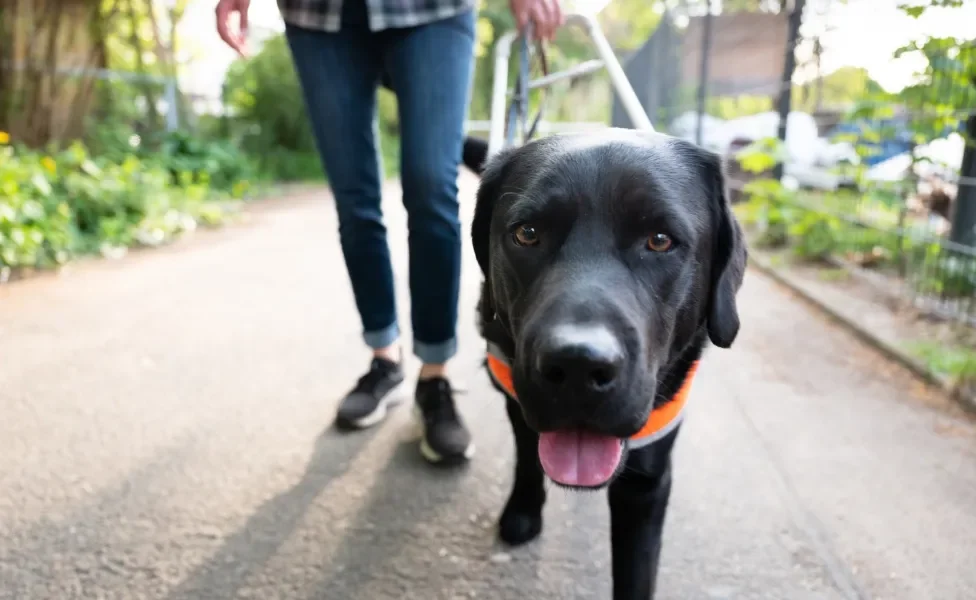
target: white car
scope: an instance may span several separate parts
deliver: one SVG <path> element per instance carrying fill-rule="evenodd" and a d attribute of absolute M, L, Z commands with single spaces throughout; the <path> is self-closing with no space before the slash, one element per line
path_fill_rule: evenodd
<path fill-rule="evenodd" d="M 786 160 L 784 167 L 784 181 L 787 185 L 834 191 L 840 187 L 853 185 L 855 180 L 849 165 L 859 165 L 859 157 L 853 145 L 846 143 L 833 143 L 819 135 L 817 124 L 811 115 L 803 112 L 795 111 L 788 114 L 785 146 Z M 702 137 L 702 146 L 731 158 L 741 148 L 743 140 L 755 141 L 777 137 L 779 124 L 778 113 L 770 111 L 726 121 L 709 116 L 703 118 Z M 691 111 L 681 115 L 672 122 L 671 129 L 673 135 L 694 142 L 696 138 L 697 113 Z"/>

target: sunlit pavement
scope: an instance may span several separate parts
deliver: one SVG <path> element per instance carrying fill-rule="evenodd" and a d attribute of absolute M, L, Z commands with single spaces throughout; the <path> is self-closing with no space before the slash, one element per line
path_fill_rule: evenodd
<path fill-rule="evenodd" d="M 406 406 L 376 430 L 343 436 L 330 428 L 335 404 L 366 365 L 327 193 L 323 190 L 254 207 L 249 223 L 120 261 L 87 263 L 66 274 L 0 287 L 0 599 L 127 598 L 490 599 L 609 598 L 607 512 L 603 495 L 552 491 L 542 539 L 512 552 L 496 544 L 493 526 L 509 488 L 513 449 L 502 402 L 480 369 L 482 347 L 473 325 L 479 274 L 467 245 L 461 319 L 462 351 L 453 369 L 467 393 L 459 398 L 480 450 L 471 465 L 459 471 L 431 470 L 420 460 Z M 755 272 L 750 274 L 739 298 L 744 329 L 733 351 L 711 350 L 694 387 L 690 418 L 680 438 L 660 584 L 660 598 L 805 598 L 976 599 L 976 428 L 950 406 Z M 405 324 L 408 319 L 405 219 L 393 186 L 386 202 Z M 474 180 L 464 177 L 464 211 L 470 221 Z"/>

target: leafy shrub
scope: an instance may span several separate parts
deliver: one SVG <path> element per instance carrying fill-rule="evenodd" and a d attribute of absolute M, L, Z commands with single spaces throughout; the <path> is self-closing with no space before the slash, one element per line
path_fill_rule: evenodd
<path fill-rule="evenodd" d="M 226 118 L 225 134 L 240 141 L 240 146 L 246 154 L 253 157 L 264 175 L 279 181 L 319 180 L 324 177 L 301 88 L 285 36 L 278 35 L 265 43 L 256 55 L 232 64 L 225 81 L 224 96 L 232 114 Z M 380 136 L 378 140 L 386 174 L 393 174 L 399 169 L 398 140 L 399 131 L 396 96 L 386 89 L 379 89 L 377 97 L 377 114 Z"/>
<path fill-rule="evenodd" d="M 735 158 L 744 170 L 755 175 L 759 175 L 771 172 L 774 167 L 785 159 L 786 155 L 785 146 L 778 140 L 774 138 L 761 138 L 737 152 Z M 773 184 L 779 185 L 778 181 L 771 179 L 766 179 L 766 188 Z"/>
<path fill-rule="evenodd" d="M 938 244 L 931 244 L 926 250 L 926 255 L 917 275 L 912 278 L 912 285 L 918 293 L 929 294 L 947 298 L 968 298 L 976 295 L 976 271 L 973 258 L 967 255 L 956 255 L 945 252 Z"/>
<path fill-rule="evenodd" d="M 69 258 L 72 233 L 71 210 L 66 202 L 55 195 L 50 179 L 56 166 L 53 160 L 18 160 L 10 146 L 0 146 L 0 271 L 16 266 L 49 267 L 64 263 Z"/>
<path fill-rule="evenodd" d="M 205 183 L 216 189 L 228 192 L 239 198 L 245 193 L 257 174 L 251 160 L 229 142 L 225 140 L 203 140 L 185 132 L 178 131 L 167 134 L 163 139 L 160 150 L 159 159 L 172 176 L 174 182 L 179 182 L 181 177 L 188 177 L 195 183 Z"/>
<path fill-rule="evenodd" d="M 838 227 L 837 220 L 822 214 L 812 212 L 808 212 L 800 217 L 798 221 L 792 224 L 789 229 L 790 236 L 794 241 L 793 249 L 796 255 L 806 260 L 817 261 L 824 261 L 835 251 L 837 243 L 837 231 Z"/>
<path fill-rule="evenodd" d="M 908 350 L 923 361 L 930 370 L 946 375 L 953 380 L 954 385 L 959 386 L 970 384 L 976 380 L 976 351 L 969 348 L 959 346 L 953 347 L 941 343 L 927 342 L 920 342 L 909 345 Z"/>
<path fill-rule="evenodd" d="M 99 128 L 92 138 L 92 154 L 109 161 L 121 164 L 133 157 L 137 157 L 144 163 L 158 166 L 169 172 L 172 185 L 181 185 L 187 180 L 197 183 L 204 183 L 217 190 L 228 193 L 237 198 L 243 197 L 258 177 L 257 168 L 253 160 L 227 140 L 217 138 L 209 139 L 184 131 L 167 132 L 151 136 L 147 140 L 136 133 L 128 126 L 110 122 Z"/>
<path fill-rule="evenodd" d="M 257 156 L 267 153 L 269 148 L 310 154 L 314 154 L 316 148 L 301 89 L 285 37 L 280 35 L 267 41 L 258 53 L 248 59 L 235 62 L 228 71 L 224 86 L 224 98 L 233 113 L 228 118 L 234 135 L 240 137 L 242 146 L 248 153 Z"/>
<path fill-rule="evenodd" d="M 304 102 L 302 92 L 285 37 L 281 34 L 265 43 L 256 55 L 233 64 L 228 72 L 224 86 L 224 96 L 231 113 L 224 121 L 224 133 L 240 141 L 240 146 L 247 155 L 253 156 L 263 175 L 278 181 L 321 180 L 324 175 L 317 153 L 311 125 Z"/>
<path fill-rule="evenodd" d="M 97 252 L 105 253 L 136 245 L 159 245 L 199 225 L 216 225 L 223 221 L 231 206 L 218 200 L 208 182 L 185 176 L 175 183 L 172 173 L 155 161 L 144 161 L 132 154 L 120 162 L 90 156 L 84 146 L 76 144 L 53 155 L 0 145 L 0 271 L 27 268 L 45 268 L 65 263 L 76 255 Z"/>
<path fill-rule="evenodd" d="M 856 264 L 863 267 L 878 268 L 890 267 L 896 264 L 897 260 L 905 254 L 902 245 L 902 236 L 895 232 L 880 230 L 844 222 L 838 229 L 836 237 L 835 253 Z"/>
<path fill-rule="evenodd" d="M 260 158 L 257 162 L 262 177 L 281 182 L 315 181 L 323 179 L 324 175 L 319 156 L 313 152 L 303 152 L 279 150 Z"/>
<path fill-rule="evenodd" d="M 770 179 L 757 179 L 747 183 L 742 190 L 749 200 L 741 205 L 736 210 L 744 225 L 753 227 L 758 233 L 755 243 L 760 247 L 777 248 L 785 246 L 789 241 L 789 226 L 792 221 L 793 208 L 785 202 L 784 194 L 788 194 L 777 181 Z"/>

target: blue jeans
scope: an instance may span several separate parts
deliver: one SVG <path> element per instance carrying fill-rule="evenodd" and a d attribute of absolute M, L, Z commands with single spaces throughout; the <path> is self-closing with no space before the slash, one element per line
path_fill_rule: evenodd
<path fill-rule="evenodd" d="M 398 100 L 403 201 L 408 214 L 409 244 L 409 275 L 414 352 L 425 364 L 442 364 L 455 354 L 461 258 L 461 233 L 457 192 L 457 180 L 473 64 L 474 12 L 415 27 L 371 32 L 366 25 L 365 1 L 345 0 L 341 32 L 330 33 L 287 26 L 286 32 L 311 119 L 319 152 L 333 192 L 338 213 L 340 241 L 368 346 L 386 348 L 398 339 L 393 273 L 381 207 L 381 178 L 376 125 L 376 92 L 382 69 L 388 70 Z"/>

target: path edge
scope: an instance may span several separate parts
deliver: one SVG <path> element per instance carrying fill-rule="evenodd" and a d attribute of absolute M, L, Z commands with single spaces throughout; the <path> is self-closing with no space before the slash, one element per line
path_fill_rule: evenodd
<path fill-rule="evenodd" d="M 749 264 L 761 273 L 793 292 L 805 302 L 854 335 L 859 339 L 889 359 L 898 363 L 907 369 L 918 378 L 940 389 L 964 409 L 976 415 L 976 398 L 966 393 L 953 384 L 951 378 L 932 370 L 912 355 L 876 335 L 832 306 L 795 277 L 781 269 L 777 269 L 767 258 L 750 253 Z"/>

